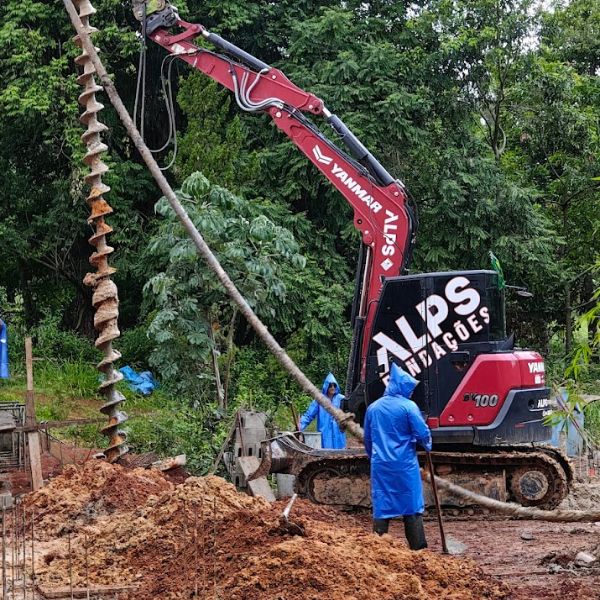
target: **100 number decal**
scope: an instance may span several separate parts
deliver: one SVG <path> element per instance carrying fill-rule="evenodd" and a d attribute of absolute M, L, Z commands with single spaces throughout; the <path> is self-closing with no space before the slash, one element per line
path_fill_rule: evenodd
<path fill-rule="evenodd" d="M 464 401 L 474 401 L 476 407 L 494 407 L 498 404 L 499 396 L 496 394 L 481 394 L 474 393 L 470 394 L 465 394 Z"/>

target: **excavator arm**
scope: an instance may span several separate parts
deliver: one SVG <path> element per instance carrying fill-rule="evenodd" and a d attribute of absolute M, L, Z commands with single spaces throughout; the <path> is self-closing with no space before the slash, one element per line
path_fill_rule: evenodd
<path fill-rule="evenodd" d="M 238 105 L 243 111 L 268 114 L 274 122 L 344 197 L 353 209 L 355 228 L 360 231 L 363 245 L 362 262 L 357 280 L 353 316 L 354 338 L 349 371 L 349 387 L 352 391 L 361 380 L 364 384 L 366 359 L 371 330 L 384 277 L 406 273 L 410 262 L 417 220 L 408 202 L 403 184 L 392 177 L 342 121 L 326 107 L 320 98 L 296 86 L 279 70 L 268 65 L 200 25 L 186 22 L 180 18 L 176 8 L 166 0 L 135 0 L 134 15 L 141 21 L 143 35 L 160 45 L 170 54 L 185 62 L 233 92 Z M 332 128 L 345 149 L 338 146 L 320 131 L 307 115 L 322 117 Z M 199 37 L 209 42 L 218 50 L 212 51 L 193 43 Z"/>

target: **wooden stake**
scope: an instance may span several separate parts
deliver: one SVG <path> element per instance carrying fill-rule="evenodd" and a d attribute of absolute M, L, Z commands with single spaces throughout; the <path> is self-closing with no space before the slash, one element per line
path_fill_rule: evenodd
<path fill-rule="evenodd" d="M 25 425 L 28 427 L 34 427 L 36 423 L 33 380 L 33 362 L 32 341 L 31 337 L 26 337 L 25 342 L 27 387 L 25 413 Z M 32 431 L 27 434 L 30 467 L 32 487 L 33 491 L 39 490 L 43 485 L 43 478 L 41 462 L 41 454 L 39 432 Z"/>

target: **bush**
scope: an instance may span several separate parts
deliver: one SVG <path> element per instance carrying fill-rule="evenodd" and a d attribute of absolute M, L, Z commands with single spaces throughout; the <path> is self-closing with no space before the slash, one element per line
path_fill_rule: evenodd
<path fill-rule="evenodd" d="M 147 334 L 147 325 L 144 324 L 122 332 L 121 338 L 114 343 L 122 355 L 121 365 L 129 365 L 138 370 L 145 370 L 149 368 L 148 358 L 154 349 L 154 345 Z"/>
<path fill-rule="evenodd" d="M 33 337 L 34 349 L 34 355 L 39 358 L 44 358 L 52 361 L 78 363 L 97 363 L 101 357 L 101 353 L 95 348 L 93 340 L 70 331 L 60 330 L 58 317 L 54 315 L 48 315 L 42 319 L 40 323 L 28 333 Z"/>

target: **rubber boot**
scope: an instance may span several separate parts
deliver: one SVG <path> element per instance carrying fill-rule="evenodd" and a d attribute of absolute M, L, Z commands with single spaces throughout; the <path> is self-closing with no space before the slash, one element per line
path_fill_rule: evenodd
<path fill-rule="evenodd" d="M 413 515 L 407 515 L 403 516 L 405 535 L 411 550 L 418 550 L 427 548 L 427 542 L 425 536 L 422 514 L 417 514 Z"/>
<path fill-rule="evenodd" d="M 373 519 L 373 532 L 379 535 L 382 535 L 388 533 L 389 527 L 389 519 Z"/>

